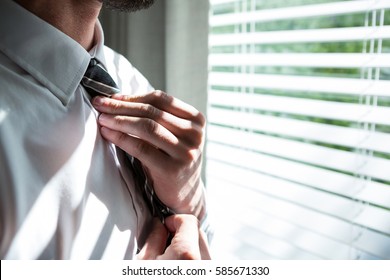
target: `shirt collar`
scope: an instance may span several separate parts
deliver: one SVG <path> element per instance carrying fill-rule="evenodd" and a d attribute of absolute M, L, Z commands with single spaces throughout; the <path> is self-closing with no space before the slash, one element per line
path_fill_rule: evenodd
<path fill-rule="evenodd" d="M 98 22 L 95 29 L 95 40 L 97 43 L 90 54 L 79 44 L 71 38 L 57 29 L 23 8 L 14 2 L 9 0 L 0 0 L 0 39 L 0 50 L 12 60 L 47 88 L 66 106 L 78 86 L 88 66 L 91 56 L 95 57 L 104 64 L 103 44 L 104 40 L 101 26 Z"/>
<path fill-rule="evenodd" d="M 98 21 L 95 27 L 95 33 L 94 38 L 95 44 L 94 46 L 89 52 L 91 58 L 95 58 L 102 64 L 103 64 L 107 69 L 106 64 L 104 52 L 104 35 L 102 27 L 99 21 Z"/>

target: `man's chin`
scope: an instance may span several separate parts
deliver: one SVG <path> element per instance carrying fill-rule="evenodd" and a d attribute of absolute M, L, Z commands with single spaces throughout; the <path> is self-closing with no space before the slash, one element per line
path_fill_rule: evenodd
<path fill-rule="evenodd" d="M 155 0 L 100 0 L 106 8 L 113 10 L 124 12 L 134 12 L 140 10 L 149 8 L 150 6 L 154 4 Z"/>

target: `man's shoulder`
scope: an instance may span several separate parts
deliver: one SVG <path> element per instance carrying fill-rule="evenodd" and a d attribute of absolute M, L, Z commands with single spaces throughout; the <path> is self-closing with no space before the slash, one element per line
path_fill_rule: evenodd
<path fill-rule="evenodd" d="M 22 73 L 26 72 L 12 59 L 11 59 L 6 55 L 2 52 L 0 50 L 0 73 L 4 74 L 5 73 L 12 72 L 19 73 L 23 72 Z M 0 77 L 1 79 L 3 75 L 0 75 Z"/>
<path fill-rule="evenodd" d="M 8 96 L 14 91 L 19 88 L 26 88 L 26 83 L 30 84 L 34 80 L 28 73 L 28 72 L 21 67 L 15 62 L 11 59 L 7 57 L 4 53 L 0 52 L 0 82 L 1 86 L 0 93 L 1 103 L 5 102 L 3 97 Z"/>

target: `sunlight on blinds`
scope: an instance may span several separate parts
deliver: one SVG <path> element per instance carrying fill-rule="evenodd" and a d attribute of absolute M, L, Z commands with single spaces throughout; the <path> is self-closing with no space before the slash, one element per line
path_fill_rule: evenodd
<path fill-rule="evenodd" d="M 209 46 L 209 80 L 206 181 L 210 197 L 211 212 L 214 216 L 216 232 L 212 247 L 214 258 L 219 259 L 390 259 L 390 0 L 354 0 L 348 1 L 326 0 L 211 0 Z"/>

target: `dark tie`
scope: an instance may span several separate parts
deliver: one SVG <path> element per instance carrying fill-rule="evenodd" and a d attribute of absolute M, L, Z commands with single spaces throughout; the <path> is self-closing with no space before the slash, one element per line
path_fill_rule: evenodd
<path fill-rule="evenodd" d="M 155 193 L 152 184 L 148 178 L 141 162 L 136 158 L 128 154 L 126 154 L 128 162 L 130 163 L 133 168 L 136 186 L 141 191 L 148 206 L 153 216 L 158 217 L 162 222 L 168 216 L 174 213 L 170 209 L 161 202 Z M 114 94 L 120 92 L 119 88 L 105 69 L 103 65 L 99 63 L 96 59 L 92 58 L 87 70 L 82 79 L 81 83 L 92 97 L 99 95 L 110 97 Z"/>

